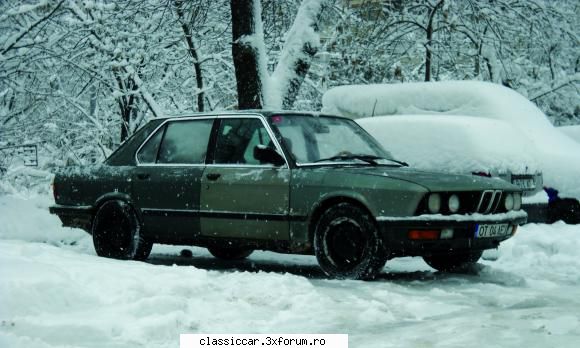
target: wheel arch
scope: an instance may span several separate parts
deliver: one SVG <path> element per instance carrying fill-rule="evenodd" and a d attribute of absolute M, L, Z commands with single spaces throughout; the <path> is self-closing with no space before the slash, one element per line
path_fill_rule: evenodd
<path fill-rule="evenodd" d="M 99 210 L 104 204 L 108 202 L 117 200 L 122 201 L 128 204 L 132 208 L 135 213 L 137 217 L 138 222 L 141 227 L 143 227 L 143 218 L 141 210 L 136 207 L 130 195 L 126 193 L 118 192 L 109 192 L 98 197 L 93 205 L 93 213 L 91 219 L 91 230 L 92 232 L 92 227 L 95 216 Z"/>
<path fill-rule="evenodd" d="M 354 205 L 362 209 L 368 213 L 371 217 L 374 224 L 376 225 L 376 220 L 374 215 L 367 205 L 362 200 L 352 196 L 348 195 L 341 194 L 339 195 L 335 195 L 328 197 L 326 197 L 320 201 L 313 207 L 312 212 L 308 221 L 308 242 L 313 243 L 314 234 L 316 226 L 320 218 L 325 211 L 331 207 L 338 204 L 343 203 L 349 203 Z"/>

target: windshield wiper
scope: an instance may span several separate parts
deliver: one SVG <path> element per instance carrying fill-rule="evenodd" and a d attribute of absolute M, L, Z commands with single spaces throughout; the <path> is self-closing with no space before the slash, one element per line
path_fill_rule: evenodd
<path fill-rule="evenodd" d="M 377 160 L 384 159 L 381 157 L 372 155 L 352 154 L 340 154 L 342 155 L 338 155 L 326 158 L 320 159 L 315 161 L 315 163 L 319 162 L 345 160 L 351 160 L 355 159 L 363 161 L 368 163 L 372 165 L 377 165 L 379 164 L 375 161 Z"/>
<path fill-rule="evenodd" d="M 389 159 L 391 158 L 387 159 L 388 160 L 398 164 L 405 167 L 407 167 L 410 165 L 406 162 L 393 159 Z"/>
<path fill-rule="evenodd" d="M 337 155 L 330 157 L 317 160 L 314 163 L 320 162 L 346 160 L 346 161 L 355 159 L 363 161 L 368 163 L 374 166 L 378 165 L 377 160 L 387 160 L 393 162 L 402 166 L 410 166 L 405 162 L 399 161 L 397 160 L 384 158 L 379 156 L 372 155 L 358 154 L 340 154 L 342 155 Z"/>

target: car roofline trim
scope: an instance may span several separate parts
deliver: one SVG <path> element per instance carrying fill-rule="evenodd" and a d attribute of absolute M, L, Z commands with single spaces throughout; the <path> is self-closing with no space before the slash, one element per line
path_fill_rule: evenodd
<path fill-rule="evenodd" d="M 197 167 L 206 166 L 205 159 L 203 163 L 177 163 L 173 164 L 141 163 L 138 159 L 138 154 L 144 145 L 163 127 L 170 122 L 175 122 L 193 120 L 217 119 L 244 118 L 252 118 L 259 119 L 273 142 L 277 150 L 283 158 L 285 162 L 285 166 L 279 166 L 283 168 L 290 168 L 289 163 L 280 144 L 274 134 L 268 123 L 265 119 L 264 115 L 257 113 L 246 113 L 242 114 L 217 114 L 193 116 L 175 117 L 166 119 L 148 135 L 135 152 L 134 155 L 135 162 L 137 167 L 141 166 L 146 167 L 162 166 Z M 217 165 L 228 166 L 228 164 L 211 163 L 206 165 Z M 280 168 L 275 166 L 274 166 L 269 168 Z"/>

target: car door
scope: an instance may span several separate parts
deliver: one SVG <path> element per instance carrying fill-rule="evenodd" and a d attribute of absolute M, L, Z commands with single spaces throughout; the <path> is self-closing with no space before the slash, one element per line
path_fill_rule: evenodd
<path fill-rule="evenodd" d="M 177 119 L 166 122 L 144 142 L 136 154 L 137 166 L 133 174 L 132 197 L 135 204 L 142 213 L 144 231 L 153 241 L 171 243 L 184 243 L 189 242 L 199 235 L 200 229 L 199 211 L 201 182 L 210 135 L 215 117 L 199 117 L 201 118 Z"/>
<path fill-rule="evenodd" d="M 250 239 L 289 240 L 289 168 L 287 163 L 281 166 L 262 163 L 254 157 L 254 147 L 259 146 L 266 146 L 274 148 L 281 154 L 279 145 L 261 116 L 219 116 L 214 151 L 202 177 L 201 202 L 201 224 L 202 234 L 211 237 L 224 237 Z"/>

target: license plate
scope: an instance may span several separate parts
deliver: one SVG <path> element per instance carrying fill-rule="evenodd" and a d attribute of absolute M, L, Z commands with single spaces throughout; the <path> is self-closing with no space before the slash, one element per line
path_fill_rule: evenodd
<path fill-rule="evenodd" d="M 533 189 L 535 188 L 535 184 L 534 179 L 530 178 L 514 178 L 511 183 L 521 188 L 522 189 Z"/>
<path fill-rule="evenodd" d="M 476 226 L 475 237 L 478 238 L 484 238 L 495 237 L 506 236 L 511 232 L 509 224 L 481 224 Z"/>

